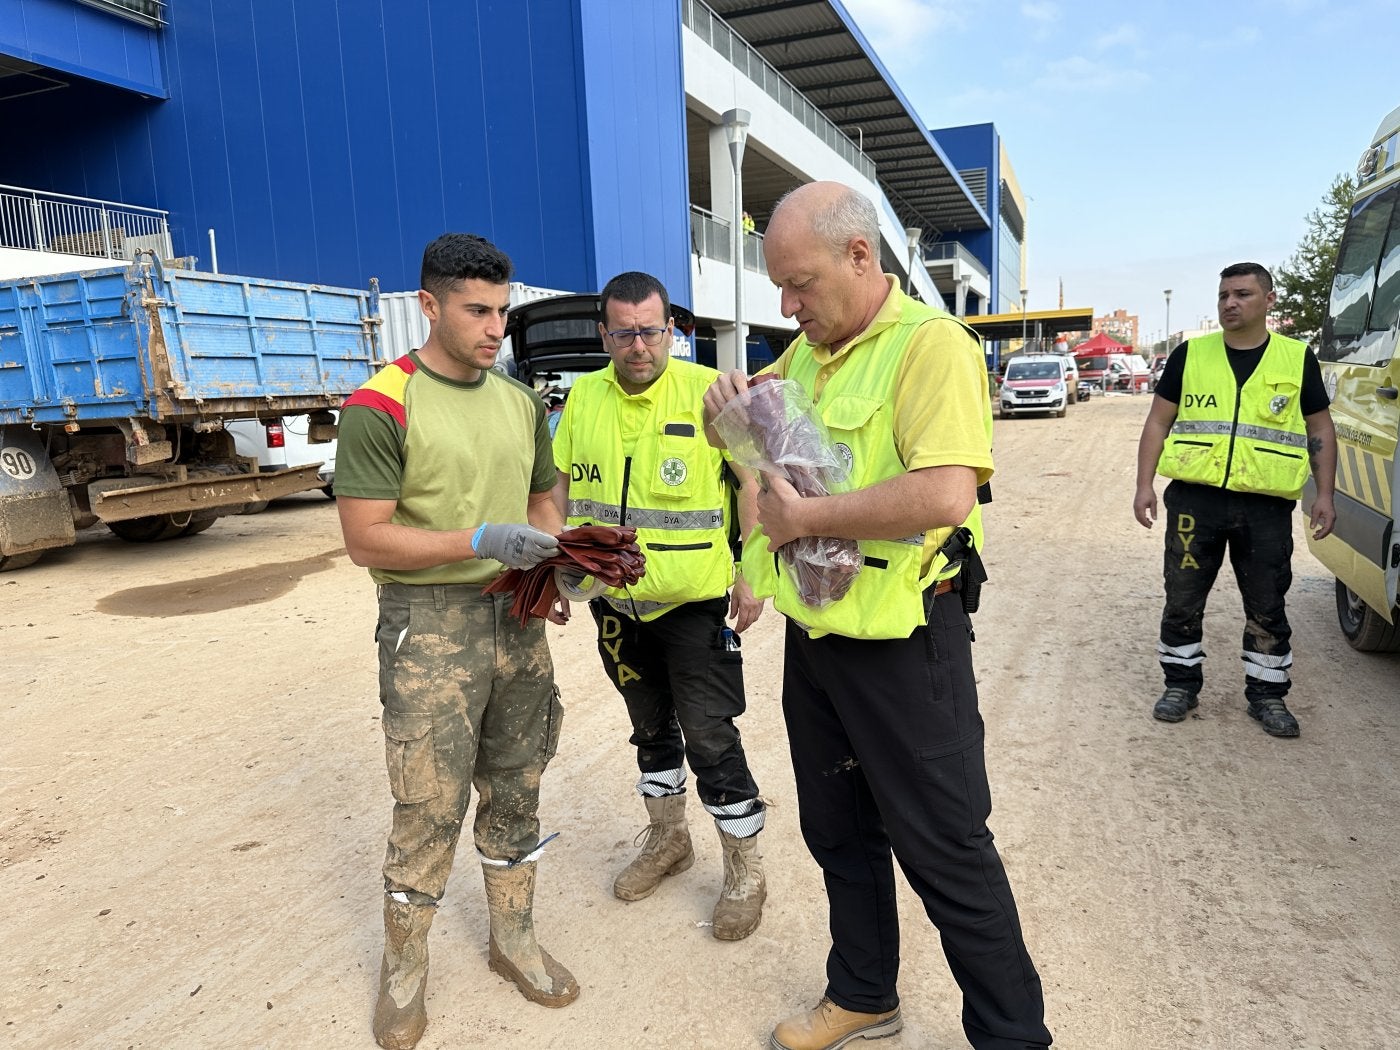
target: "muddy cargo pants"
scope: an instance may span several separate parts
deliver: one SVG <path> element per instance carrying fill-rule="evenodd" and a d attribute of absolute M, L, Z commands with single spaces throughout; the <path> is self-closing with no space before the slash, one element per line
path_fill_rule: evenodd
<path fill-rule="evenodd" d="M 479 585 L 386 585 L 379 587 L 379 617 L 376 634 L 387 765 L 395 806 L 383 872 L 387 892 L 409 892 L 419 904 L 442 898 L 474 783 L 479 795 L 474 824 L 475 845 L 484 857 L 515 861 L 535 850 L 539 840 L 538 797 L 541 775 L 557 748 L 562 715 L 541 619 L 523 628 L 507 612 L 511 595 L 483 595 Z"/>
<path fill-rule="evenodd" d="M 1203 621 L 1207 600 L 1228 551 L 1243 602 L 1245 618 L 1241 652 L 1245 675 L 1245 697 L 1251 701 L 1286 696 L 1290 688 L 1291 632 L 1285 612 L 1285 597 L 1291 585 L 1292 523 L 1293 502 L 1284 499 L 1220 489 L 1173 480 L 1164 491 L 1165 529 L 1164 579 L 1165 601 L 1157 650 L 1166 685 L 1199 694 L 1203 683 Z"/>
<path fill-rule="evenodd" d="M 929 623 L 902 640 L 857 640 L 831 634 L 814 640 L 789 620 L 786 633 L 783 699 L 804 841 L 825 875 L 832 941 L 827 963 L 827 996 L 844 1010 L 879 1013 L 897 1007 L 900 937 L 892 854 L 939 932 L 947 963 L 963 994 L 962 1022 L 969 1044 L 979 1050 L 1017 1050 L 1049 1046 L 1041 982 L 1026 949 L 1012 892 L 987 822 L 991 807 L 971 651 L 971 626 L 957 590 L 933 598 Z"/>
<path fill-rule="evenodd" d="M 746 710 L 741 652 L 725 649 L 720 634 L 728 608 L 727 597 L 680 604 L 654 620 L 639 621 L 622 614 L 601 598 L 589 603 L 598 628 L 598 647 L 606 672 L 625 701 L 633 729 L 632 738 L 640 773 L 639 792 L 646 797 L 662 797 L 684 791 L 684 761 L 688 758 L 702 804 L 724 832 L 742 839 L 762 831 L 765 811 L 748 765 L 735 719 Z"/>

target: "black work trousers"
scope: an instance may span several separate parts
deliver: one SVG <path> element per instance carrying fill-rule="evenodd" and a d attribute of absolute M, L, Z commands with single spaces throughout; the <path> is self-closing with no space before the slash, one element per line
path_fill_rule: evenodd
<path fill-rule="evenodd" d="M 1228 552 L 1242 598 L 1245 620 L 1241 652 L 1245 673 L 1245 697 L 1251 701 L 1285 696 L 1290 689 L 1291 631 L 1286 617 L 1285 598 L 1291 585 L 1292 501 L 1250 493 L 1243 493 L 1173 480 L 1162 496 L 1166 517 L 1164 568 L 1165 599 L 1158 652 L 1166 686 L 1182 688 L 1196 695 L 1203 685 L 1203 620 L 1208 596 Z"/>
<path fill-rule="evenodd" d="M 678 769 L 687 758 L 703 804 L 716 809 L 756 798 L 759 790 L 749 770 L 735 719 L 746 710 L 741 652 L 724 648 L 720 637 L 729 605 L 727 597 L 678 605 L 652 621 L 640 621 L 621 614 L 600 598 L 589 603 L 599 631 L 598 646 L 606 671 L 626 703 L 633 729 L 631 742 L 637 750 L 638 769 L 644 774 Z"/>
<path fill-rule="evenodd" d="M 982 1050 L 1049 1046 L 1041 983 L 1024 943 L 1013 896 L 987 821 L 991 806 L 970 644 L 972 631 L 957 591 L 934 598 L 929 625 L 900 640 L 855 640 L 832 634 L 814 640 L 790 621 L 787 627 L 783 701 L 798 795 L 800 824 L 806 844 L 823 871 L 829 903 L 832 943 L 827 962 L 827 996 L 844 1009 L 867 1013 L 888 1011 L 898 1005 L 899 932 L 892 853 L 939 932 L 948 964 L 963 993 L 963 1027 L 971 1045 Z"/>

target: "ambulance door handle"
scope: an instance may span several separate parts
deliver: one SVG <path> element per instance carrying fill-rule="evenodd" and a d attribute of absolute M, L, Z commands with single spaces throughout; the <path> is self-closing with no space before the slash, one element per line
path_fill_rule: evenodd
<path fill-rule="evenodd" d="M 1400 391 L 1394 386 L 1377 387 L 1376 392 L 1380 397 L 1391 400 L 1396 400 Z"/>

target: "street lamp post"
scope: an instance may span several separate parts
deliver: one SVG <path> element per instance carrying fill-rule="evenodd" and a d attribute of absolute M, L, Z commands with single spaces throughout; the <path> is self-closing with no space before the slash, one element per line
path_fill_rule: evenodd
<path fill-rule="evenodd" d="M 1166 311 L 1166 327 L 1164 352 L 1169 353 L 1171 349 L 1170 344 L 1170 305 L 1172 290 L 1167 288 L 1164 292 Z"/>
<path fill-rule="evenodd" d="M 908 250 L 908 264 L 907 293 L 912 295 L 913 287 L 914 264 L 917 255 L 922 234 L 922 228 L 908 227 L 905 231 Z"/>
<path fill-rule="evenodd" d="M 1027 333 L 1027 327 L 1026 318 L 1028 295 L 1028 289 L 1023 287 L 1020 292 L 1022 311 L 1022 329 L 1021 338 L 1023 351 L 1025 345 Z"/>
<path fill-rule="evenodd" d="M 742 162 L 750 120 L 750 111 L 736 108 L 725 112 L 721 118 L 729 148 L 733 171 L 732 254 L 735 282 L 734 310 L 735 318 L 735 339 L 731 360 L 724 360 L 727 355 L 717 347 L 717 363 L 721 371 L 740 369 L 746 370 L 746 336 L 743 318 L 744 247 L 742 187 Z"/>

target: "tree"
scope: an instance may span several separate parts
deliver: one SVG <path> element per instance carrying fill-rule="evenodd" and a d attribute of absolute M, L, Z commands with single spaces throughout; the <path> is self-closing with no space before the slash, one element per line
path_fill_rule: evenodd
<path fill-rule="evenodd" d="M 1274 270 L 1276 297 L 1275 313 L 1280 327 L 1293 337 L 1312 342 L 1319 338 L 1327 311 L 1340 240 L 1354 200 L 1355 182 L 1350 174 L 1337 175 L 1320 206 L 1307 216 L 1307 230 L 1294 255 Z"/>

